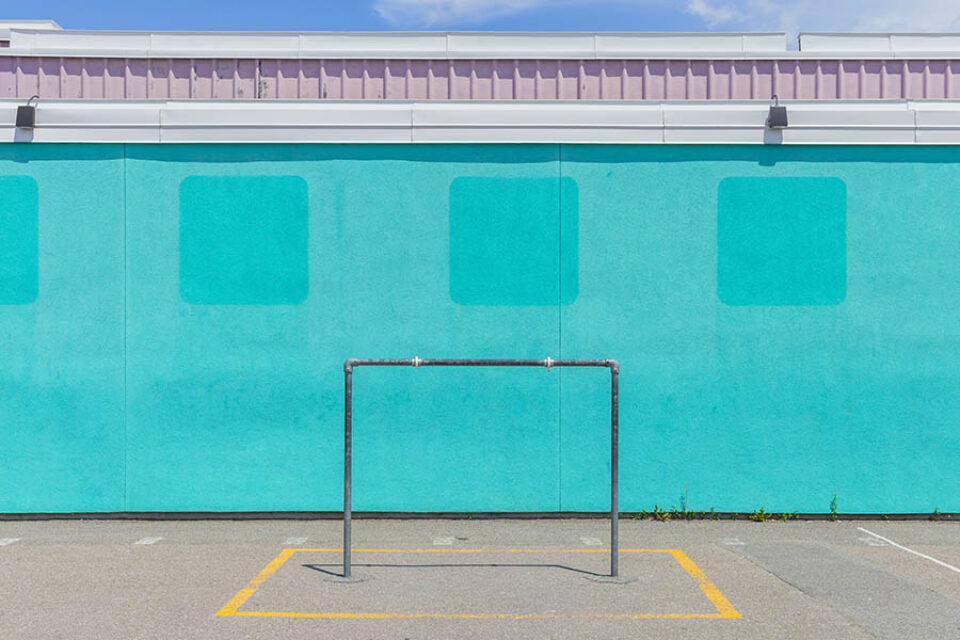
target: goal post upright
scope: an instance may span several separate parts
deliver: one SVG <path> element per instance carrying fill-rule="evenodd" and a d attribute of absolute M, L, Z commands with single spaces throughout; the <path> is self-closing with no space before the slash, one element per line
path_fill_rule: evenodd
<path fill-rule="evenodd" d="M 609 368 L 611 375 L 611 495 L 610 517 L 611 539 L 610 576 L 616 579 L 619 575 L 619 511 L 618 500 L 619 480 L 618 475 L 619 443 L 619 364 L 615 359 L 592 360 L 516 359 L 423 359 L 416 357 L 410 359 L 368 359 L 348 358 L 344 364 L 345 393 L 344 412 L 344 494 L 343 517 L 343 578 L 351 578 L 352 522 L 352 378 L 354 368 L 362 366 L 408 366 L 416 368 L 428 366 L 463 367 L 544 367 L 549 370 L 554 367 L 580 367 Z"/>

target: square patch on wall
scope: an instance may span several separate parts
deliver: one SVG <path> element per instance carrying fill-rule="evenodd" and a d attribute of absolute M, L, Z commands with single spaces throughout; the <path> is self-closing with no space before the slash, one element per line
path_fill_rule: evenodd
<path fill-rule="evenodd" d="M 302 303 L 308 295 L 308 186 L 302 178 L 294 176 L 254 176 L 248 177 L 192 176 L 183 180 L 180 187 L 180 295 L 185 302 L 193 304 L 286 305 Z"/>
<path fill-rule="evenodd" d="M 19 305 L 33 303 L 38 297 L 39 255 L 39 207 L 38 186 L 35 180 L 28 176 L 0 176 L 0 305 Z"/>
<path fill-rule="evenodd" d="M 846 297 L 846 185 L 838 178 L 782 178 L 740 177 L 725 179 L 720 183 L 718 197 L 718 296 L 726 305 L 837 305 Z"/>
<path fill-rule="evenodd" d="M 450 185 L 450 295 L 454 302 L 464 305 L 551 305 L 572 303 L 577 296 L 578 191 L 576 182 L 569 178 L 494 178 L 465 177 L 455 179 Z"/>

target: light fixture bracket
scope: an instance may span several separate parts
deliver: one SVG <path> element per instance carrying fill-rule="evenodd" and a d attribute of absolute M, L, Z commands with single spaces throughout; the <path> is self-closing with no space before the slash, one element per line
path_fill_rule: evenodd
<path fill-rule="evenodd" d="M 18 106 L 16 114 L 16 127 L 23 129 L 33 129 L 36 122 L 36 106 L 30 104 L 33 100 L 38 100 L 40 96 L 34 95 L 28 100 L 26 104 L 22 106 Z"/>
<path fill-rule="evenodd" d="M 766 122 L 766 126 L 771 129 L 778 130 L 788 128 L 788 122 L 787 107 L 779 105 L 778 97 L 775 94 L 772 98 L 773 104 L 770 106 Z"/>

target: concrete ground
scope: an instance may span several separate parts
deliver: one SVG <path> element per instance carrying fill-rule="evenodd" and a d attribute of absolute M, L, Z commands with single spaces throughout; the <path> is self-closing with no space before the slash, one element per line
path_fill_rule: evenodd
<path fill-rule="evenodd" d="M 960 527 L 955 522 L 677 522 L 621 521 L 621 582 L 597 581 L 608 569 L 608 522 L 597 520 L 360 520 L 354 525 L 354 582 L 339 581 L 340 524 L 335 521 L 74 521 L 0 522 L 0 637 L 5 640 L 63 638 L 119 639 L 476 638 L 556 638 L 865 639 L 960 638 Z"/>

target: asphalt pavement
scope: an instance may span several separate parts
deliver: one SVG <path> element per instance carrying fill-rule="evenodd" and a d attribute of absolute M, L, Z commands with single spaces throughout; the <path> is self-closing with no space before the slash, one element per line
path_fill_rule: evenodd
<path fill-rule="evenodd" d="M 191 638 L 217 639 L 380 638 L 552 638 L 867 639 L 960 638 L 960 522 L 869 522 L 621 521 L 620 579 L 610 580 L 608 521 L 583 519 L 493 520 L 357 520 L 354 524 L 352 580 L 342 579 L 341 529 L 338 521 L 137 521 L 71 520 L 0 522 L 0 639 L 80 639 L 117 640 Z"/>

